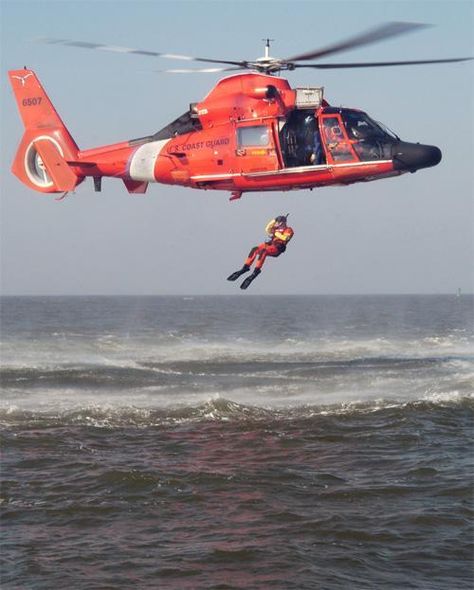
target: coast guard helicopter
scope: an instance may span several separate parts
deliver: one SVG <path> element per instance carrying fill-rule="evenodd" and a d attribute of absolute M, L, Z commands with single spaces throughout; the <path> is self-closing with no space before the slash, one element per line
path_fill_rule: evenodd
<path fill-rule="evenodd" d="M 406 61 L 354 63 L 314 63 L 310 61 L 423 28 L 428 25 L 392 21 L 330 46 L 282 59 L 269 56 L 270 40 L 266 40 L 265 55 L 253 61 L 214 59 L 176 55 L 75 41 L 48 39 L 47 43 L 165 58 L 212 63 L 220 66 L 198 70 L 164 70 L 171 72 L 235 72 L 219 81 L 204 99 L 191 105 L 186 112 L 154 134 L 92 149 L 81 150 L 72 138 L 33 71 L 27 69 L 10 71 L 9 76 L 25 130 L 12 166 L 13 173 L 28 187 L 42 193 L 65 193 L 72 191 L 89 176 L 93 179 L 95 190 L 100 192 L 102 177 L 120 178 L 130 193 L 145 193 L 149 184 L 154 182 L 203 189 L 230 191 L 232 200 L 240 198 L 244 192 L 285 191 L 369 181 L 398 175 L 437 165 L 441 159 L 441 150 L 435 146 L 405 142 L 363 111 L 332 106 L 325 100 L 322 87 L 291 87 L 288 81 L 276 74 L 301 68 L 335 69 L 461 62 L 472 58 L 458 58 Z"/>

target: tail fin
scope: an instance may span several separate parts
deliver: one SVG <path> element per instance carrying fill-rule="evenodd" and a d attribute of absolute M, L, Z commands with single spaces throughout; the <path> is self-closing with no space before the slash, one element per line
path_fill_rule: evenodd
<path fill-rule="evenodd" d="M 27 186 L 37 191 L 46 193 L 70 191 L 82 181 L 83 177 L 77 175 L 69 165 L 67 161 L 75 160 L 79 151 L 77 146 L 55 109 L 33 70 L 23 69 L 9 72 L 10 82 L 12 86 L 21 118 L 26 128 L 12 166 L 12 172 Z"/>

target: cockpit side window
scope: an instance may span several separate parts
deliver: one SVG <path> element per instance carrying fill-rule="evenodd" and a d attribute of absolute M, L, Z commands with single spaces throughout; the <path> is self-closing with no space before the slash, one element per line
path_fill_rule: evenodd
<path fill-rule="evenodd" d="M 326 147 L 332 158 L 336 162 L 355 160 L 355 156 L 351 148 L 351 144 L 348 140 L 342 128 L 340 119 L 336 116 L 323 116 L 323 133 Z"/>

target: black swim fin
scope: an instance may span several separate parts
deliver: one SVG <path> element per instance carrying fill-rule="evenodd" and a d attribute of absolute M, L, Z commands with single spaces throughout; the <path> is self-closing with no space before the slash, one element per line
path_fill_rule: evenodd
<path fill-rule="evenodd" d="M 255 269 L 252 274 L 247 277 L 242 283 L 240 287 L 242 289 L 247 289 L 254 279 L 261 273 L 261 269 Z"/>
<path fill-rule="evenodd" d="M 238 279 L 241 275 L 249 271 L 250 267 L 248 265 L 244 264 L 242 268 L 240 270 L 236 271 L 230 275 L 227 279 L 229 281 L 234 281 Z"/>

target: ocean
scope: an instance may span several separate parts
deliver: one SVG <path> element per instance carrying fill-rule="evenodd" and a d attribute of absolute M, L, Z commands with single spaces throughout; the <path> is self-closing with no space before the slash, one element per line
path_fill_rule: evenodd
<path fill-rule="evenodd" d="M 474 299 L 471 295 L 393 296 L 256 296 L 249 294 L 226 297 L 4 297 L 1 301 L 1 551 L 1 589 L 42 590 L 173 589 L 470 590 L 474 587 L 473 467 L 474 361 Z"/>

